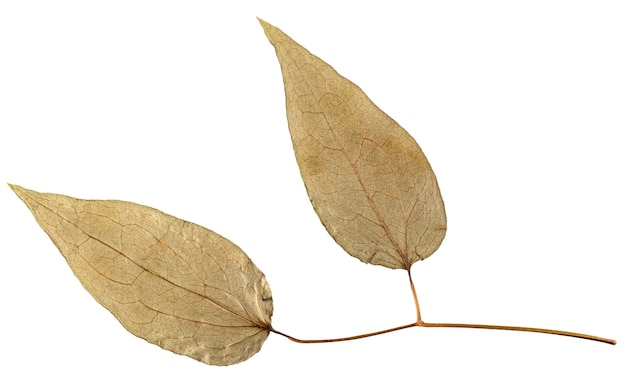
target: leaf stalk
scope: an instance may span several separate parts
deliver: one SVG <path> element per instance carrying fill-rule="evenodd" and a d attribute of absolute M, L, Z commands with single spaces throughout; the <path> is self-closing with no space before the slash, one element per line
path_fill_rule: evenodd
<path fill-rule="evenodd" d="M 315 339 L 311 340 L 305 339 L 299 339 L 278 331 L 270 327 L 270 331 L 283 336 L 294 342 L 307 344 L 316 343 L 322 343 L 341 342 L 371 337 L 413 327 L 425 327 L 460 328 L 503 330 L 529 332 L 558 335 L 584 339 L 588 340 L 601 342 L 613 345 L 616 345 L 616 340 L 580 333 L 549 329 L 542 328 L 526 327 L 476 324 L 450 323 L 430 323 L 422 320 L 418 299 L 414 284 L 412 279 L 410 270 L 407 270 L 412 293 L 416 310 L 416 322 L 392 328 L 374 332 L 346 337 L 330 339 Z"/>
<path fill-rule="evenodd" d="M 460 328 L 485 329 L 514 331 L 531 332 L 558 335 L 578 338 L 601 342 L 616 345 L 616 340 L 585 334 L 573 332 L 549 329 L 541 328 L 511 326 L 493 325 L 475 324 L 453 323 L 429 323 L 422 320 L 419 304 L 414 284 L 412 280 L 410 269 L 407 271 L 416 309 L 417 317 L 416 325 L 423 327 L 437 327 Z"/>

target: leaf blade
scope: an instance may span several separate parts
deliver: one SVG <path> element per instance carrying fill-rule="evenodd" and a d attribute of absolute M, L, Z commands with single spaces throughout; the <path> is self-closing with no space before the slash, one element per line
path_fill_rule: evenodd
<path fill-rule="evenodd" d="M 412 264 L 433 254 L 442 242 L 447 228 L 445 210 L 436 178 L 428 161 L 416 141 L 399 125 L 375 105 L 359 87 L 339 74 L 329 65 L 305 49 L 280 30 L 264 21 L 259 20 L 269 40 L 275 48 L 281 68 L 285 87 L 288 124 L 297 161 L 309 197 L 321 221 L 329 233 L 348 253 L 364 262 L 388 267 L 409 269 Z"/>
<path fill-rule="evenodd" d="M 259 351 L 269 333 L 273 308 L 271 292 L 263 274 L 239 247 L 220 235 L 198 225 L 178 219 L 153 208 L 127 202 L 111 200 L 83 200 L 55 194 L 43 194 L 10 184 L 13 190 L 28 207 L 40 225 L 56 245 L 85 289 L 117 318 L 127 330 L 139 337 L 173 352 L 189 356 L 204 363 L 216 365 L 228 365 L 244 361 Z"/>

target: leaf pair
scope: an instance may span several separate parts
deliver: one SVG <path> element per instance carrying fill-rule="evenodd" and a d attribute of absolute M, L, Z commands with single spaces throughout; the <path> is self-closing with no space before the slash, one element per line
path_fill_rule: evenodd
<path fill-rule="evenodd" d="M 10 186 L 29 208 L 38 222 L 57 246 L 84 287 L 132 333 L 164 348 L 209 364 L 228 365 L 243 361 L 259 351 L 270 331 L 273 306 L 271 292 L 263 274 L 236 245 L 212 231 L 145 206 L 119 201 L 87 201 L 54 194 L 43 194 L 16 186 Z M 295 154 L 309 197 L 320 219 L 330 234 L 348 253 L 364 262 L 409 270 L 412 264 L 433 254 L 446 234 L 446 215 L 435 176 L 425 156 L 413 138 L 393 120 L 373 104 L 360 88 L 340 75 L 331 67 L 299 45 L 277 28 L 260 21 L 270 42 L 275 46 L 285 84 L 287 116 Z"/>

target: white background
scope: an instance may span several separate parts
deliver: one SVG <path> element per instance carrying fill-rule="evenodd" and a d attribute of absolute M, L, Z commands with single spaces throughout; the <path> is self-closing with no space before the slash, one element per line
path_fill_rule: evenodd
<path fill-rule="evenodd" d="M 272 334 L 259 353 L 244 363 L 225 368 L 208 366 L 149 344 L 130 334 L 81 287 L 52 243 L 8 186 L 0 186 L 0 357 L 0 377 L 130 378 L 215 377 L 393 377 L 454 378 L 624 377 L 626 372 L 625 283 L 625 195 L 626 13 L 622 1 L 528 1 L 347 2 L 318 0 L 305 2 L 107 1 L 0 2 L 0 181 L 81 198 L 128 200 L 148 205 L 215 230 L 240 245 L 267 276 L 275 299 L 274 328 L 301 338 L 330 338 L 368 332 L 413 322 L 414 311 L 406 273 L 363 264 L 342 251 L 325 232 L 308 201 L 293 156 L 285 118 L 284 95 L 278 62 L 255 17 L 260 17 L 277 26 L 363 88 L 373 100 L 417 138 L 438 176 L 449 219 L 448 235 L 438 252 L 412 270 L 426 321 L 508 324 L 578 331 L 618 339 L 616 346 L 556 336 L 500 331 L 415 328 L 373 338 L 338 344 L 299 345 Z"/>

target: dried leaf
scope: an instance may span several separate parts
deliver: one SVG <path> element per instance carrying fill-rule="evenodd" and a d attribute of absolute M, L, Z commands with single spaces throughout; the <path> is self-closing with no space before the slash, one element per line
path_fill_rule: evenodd
<path fill-rule="evenodd" d="M 12 185 L 12 189 L 27 205 L 40 225 L 60 250 L 76 276 L 91 295 L 117 318 L 127 330 L 139 337 L 179 354 L 186 355 L 208 364 L 228 365 L 244 361 L 259 351 L 270 330 L 273 307 L 270 289 L 263 274 L 239 247 L 216 233 L 195 224 L 181 220 L 152 208 L 128 202 L 82 200 L 55 194 L 44 194 Z"/>
<path fill-rule="evenodd" d="M 414 139 L 400 126 L 373 103 L 358 86 L 340 75 L 330 66 L 298 44 L 276 27 L 260 20 L 270 42 L 274 45 L 281 68 L 285 87 L 288 124 L 296 157 L 308 195 L 321 221 L 329 233 L 348 253 L 364 262 L 395 268 L 409 269 L 412 264 L 433 254 L 441 244 L 446 232 L 446 220 L 445 211 L 436 178 L 427 159 Z"/>

